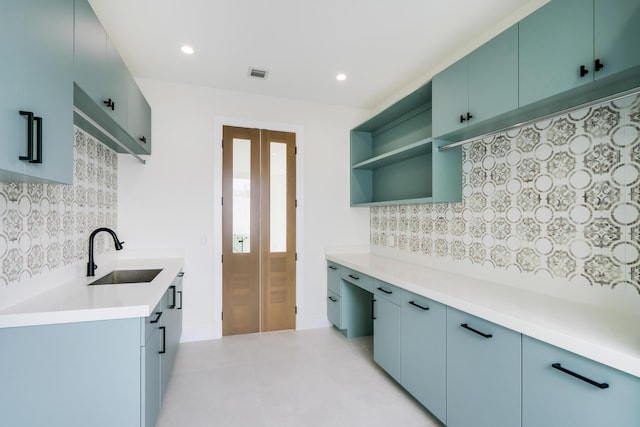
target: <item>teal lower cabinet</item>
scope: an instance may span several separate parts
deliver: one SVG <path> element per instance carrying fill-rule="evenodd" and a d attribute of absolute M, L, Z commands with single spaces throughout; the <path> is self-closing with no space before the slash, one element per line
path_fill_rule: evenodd
<path fill-rule="evenodd" d="M 387 373 L 400 383 L 400 308 L 395 299 L 400 296 L 400 290 L 394 286 L 382 282 L 376 281 L 376 287 L 374 291 L 373 317 L 374 319 L 373 326 L 373 354 L 375 362 L 379 364 Z"/>
<path fill-rule="evenodd" d="M 446 306 L 405 290 L 402 294 L 401 311 L 400 349 L 401 361 L 400 367 L 401 375 L 401 385 L 442 422 L 446 424 Z"/>
<path fill-rule="evenodd" d="M 466 313 L 447 307 L 447 427 L 516 427 L 521 425 L 521 334 Z"/>
<path fill-rule="evenodd" d="M 10 328 L 0 329 L 0 413 L 2 426 L 93 427 L 138 427 L 142 425 L 141 397 L 143 393 L 141 378 L 145 368 L 141 338 L 144 319 L 133 318 L 128 319 Z"/>
<path fill-rule="evenodd" d="M 343 327 L 341 314 L 342 313 L 341 300 L 341 296 L 332 291 L 328 290 L 327 312 L 328 320 L 337 328 L 341 330 L 346 329 Z"/>
<path fill-rule="evenodd" d="M 372 295 L 370 291 L 373 283 L 373 278 L 328 261 L 327 290 L 327 319 L 348 338 L 372 335 L 373 331 L 372 316 Z"/>
<path fill-rule="evenodd" d="M 340 266 L 335 263 L 329 261 L 327 264 L 327 285 L 329 290 L 337 294 L 340 294 Z"/>
<path fill-rule="evenodd" d="M 182 315 L 181 284 L 179 276 L 174 283 L 176 287 L 176 305 L 171 308 L 174 291 L 170 287 L 149 317 L 8 328 L 0 328 L 0 426 L 92 427 L 155 427 L 167 381 L 171 374 L 181 332 Z"/>
<path fill-rule="evenodd" d="M 638 401 L 640 394 L 640 379 L 540 341 L 524 336 L 522 347 L 522 380 L 523 394 L 522 427 L 568 427 L 572 426 L 587 427 L 605 426 L 626 427 L 636 427 L 640 425 L 640 405 Z"/>

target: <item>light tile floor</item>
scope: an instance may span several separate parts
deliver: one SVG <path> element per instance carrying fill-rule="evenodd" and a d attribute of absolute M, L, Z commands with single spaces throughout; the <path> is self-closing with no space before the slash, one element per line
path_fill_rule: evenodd
<path fill-rule="evenodd" d="M 429 427 L 443 426 L 437 420 L 376 365 L 372 358 L 372 337 L 346 340 L 334 327 L 300 331 L 286 331 L 225 337 L 218 340 L 184 343 L 180 345 L 173 374 L 167 390 L 157 427 L 201 426 L 234 427 Z"/>

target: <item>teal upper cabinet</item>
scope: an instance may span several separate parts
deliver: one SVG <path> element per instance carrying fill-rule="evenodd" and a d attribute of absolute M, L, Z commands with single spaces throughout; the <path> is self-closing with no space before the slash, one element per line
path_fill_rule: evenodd
<path fill-rule="evenodd" d="M 522 386 L 523 394 L 522 427 L 565 427 L 569 426 L 596 427 L 607 425 L 619 427 L 638 427 L 640 418 L 640 407 L 637 403 L 637 398 L 640 394 L 640 379 L 561 349 L 528 337 L 523 337 L 522 350 Z"/>
<path fill-rule="evenodd" d="M 116 138 L 126 149 L 118 145 L 90 123 L 79 116 L 75 117 L 75 123 L 118 152 L 131 151 L 137 154 L 151 154 L 151 109 L 87 0 L 76 0 L 75 8 L 76 12 L 75 16 L 74 97 L 74 105 L 91 118 L 96 123 Z"/>
<path fill-rule="evenodd" d="M 482 122 L 517 108 L 518 103 L 518 34 L 517 25 L 508 29 L 468 55 L 433 77 L 433 135 L 439 137 Z"/>
<path fill-rule="evenodd" d="M 0 56 L 4 60 L 0 72 L 0 166 L 0 178 L 4 181 L 25 181 L 67 183 L 73 182 L 73 134 L 72 117 L 73 57 L 73 0 L 33 0 L 29 1 L 3 1 L 0 5 Z"/>
<path fill-rule="evenodd" d="M 520 105 L 523 106 L 619 73 L 640 66 L 640 51 L 637 47 L 637 41 L 640 37 L 640 28 L 637 24 L 640 19 L 640 3 L 635 0 L 554 0 L 520 22 Z M 626 89 L 629 84 L 622 84 L 619 89 Z"/>
<path fill-rule="evenodd" d="M 351 206 L 358 206 L 435 202 L 459 202 L 461 198 L 461 150 L 455 149 L 441 152 L 437 149 L 444 142 L 431 139 L 431 82 L 414 92 L 351 131 Z"/>
<path fill-rule="evenodd" d="M 523 106 L 593 81 L 593 73 L 591 65 L 593 61 L 593 0 L 553 0 L 521 21 L 519 25 L 520 44 L 519 45 L 520 105 Z"/>
<path fill-rule="evenodd" d="M 629 69 L 640 66 L 640 50 L 637 45 L 640 38 L 640 2 L 636 0 L 595 0 L 595 36 L 594 57 L 598 64 L 594 63 L 595 78 L 605 77 Z"/>

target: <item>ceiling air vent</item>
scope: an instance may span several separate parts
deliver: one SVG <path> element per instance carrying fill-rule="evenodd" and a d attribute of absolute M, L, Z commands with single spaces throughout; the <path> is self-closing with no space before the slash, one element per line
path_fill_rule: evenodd
<path fill-rule="evenodd" d="M 250 67 L 249 70 L 249 77 L 253 77 L 262 79 L 266 79 L 268 74 L 268 70 L 264 70 L 252 67 Z"/>

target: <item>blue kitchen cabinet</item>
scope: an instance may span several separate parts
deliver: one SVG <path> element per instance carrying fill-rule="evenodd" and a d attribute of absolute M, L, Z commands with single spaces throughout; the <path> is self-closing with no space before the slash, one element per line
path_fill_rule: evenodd
<path fill-rule="evenodd" d="M 87 0 L 76 0 L 75 9 L 74 95 L 74 105 L 86 114 L 103 128 L 113 135 L 130 150 L 138 154 L 151 154 L 151 109 L 149 105 Z M 110 147 L 119 152 L 126 151 L 104 135 L 81 117 L 74 117 L 77 124 Z"/>
<path fill-rule="evenodd" d="M 340 272 L 340 266 L 334 262 L 328 261 L 327 264 L 327 278 L 328 290 L 340 295 L 340 279 L 341 281 Z"/>
<path fill-rule="evenodd" d="M 162 327 L 166 328 L 161 317 L 166 315 L 163 310 L 165 297 L 162 299 L 154 309 L 150 316 L 145 319 L 145 344 L 142 349 L 144 364 L 144 389 L 142 394 L 141 411 L 144 415 L 144 419 L 141 425 L 148 427 L 154 427 L 160 412 L 162 397 L 161 383 L 162 383 L 162 343 L 165 333 Z"/>
<path fill-rule="evenodd" d="M 569 426 L 592 427 L 600 426 L 633 427 L 640 425 L 640 407 L 637 403 L 637 399 L 640 394 L 640 379 L 551 345 L 525 336 L 522 345 L 522 404 L 522 427 L 564 427 Z"/>
<path fill-rule="evenodd" d="M 447 427 L 516 427 L 521 425 L 521 335 L 516 332 L 458 310 L 447 307 Z"/>
<path fill-rule="evenodd" d="M 485 121 L 518 108 L 518 26 L 514 25 L 438 74 L 433 79 L 433 136 L 439 137 Z"/>
<path fill-rule="evenodd" d="M 183 279 L 183 273 L 179 273 L 165 294 L 163 299 L 164 307 L 163 311 L 167 314 L 163 325 L 165 329 L 162 330 L 163 345 L 161 363 L 161 396 L 161 402 L 167 389 L 176 357 L 182 330 L 182 319 L 183 287 L 182 283 Z"/>
<path fill-rule="evenodd" d="M 373 357 L 375 362 L 379 365 L 392 377 L 399 382 L 401 373 L 400 364 L 400 308 L 398 302 L 401 293 L 399 288 L 384 282 L 376 281 L 376 287 L 374 291 L 373 320 Z"/>
<path fill-rule="evenodd" d="M 4 181 L 24 181 L 62 183 L 73 183 L 73 137 L 72 114 L 73 56 L 73 0 L 47 0 L 9 1 L 3 0 L 0 5 L 0 55 L 3 59 L 3 65 L 0 71 L 0 160 L 0 178 Z"/>
<path fill-rule="evenodd" d="M 401 312 L 400 349 L 401 361 L 400 365 L 401 377 L 400 384 L 425 407 L 446 425 L 446 306 L 442 304 L 407 291 L 402 291 Z"/>
<path fill-rule="evenodd" d="M 640 66 L 640 50 L 637 45 L 640 38 L 640 2 L 636 0 L 594 0 L 594 22 L 595 26 L 594 33 L 594 61 L 598 61 L 599 65 L 594 62 L 594 74 L 596 79 L 605 77 Z"/>
<path fill-rule="evenodd" d="M 634 0 L 553 0 L 520 22 L 519 66 L 520 78 L 520 106 L 524 106 L 625 71 L 633 73 L 632 68 L 640 66 L 640 55 L 636 42 L 640 36 L 640 30 L 637 23 L 640 18 L 640 3 Z"/>
<path fill-rule="evenodd" d="M 141 359 L 141 320 L 137 318 L 11 328 L 0 329 L 0 392 L 0 412 L 2 416 L 2 425 L 13 426 L 84 427 L 139 427 L 141 423 Z"/>

